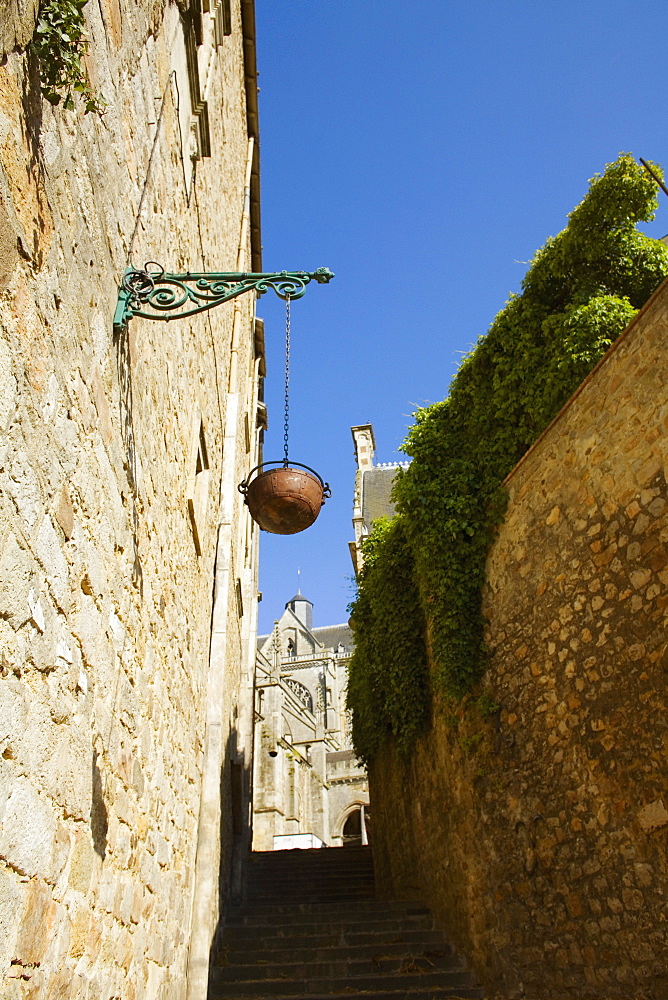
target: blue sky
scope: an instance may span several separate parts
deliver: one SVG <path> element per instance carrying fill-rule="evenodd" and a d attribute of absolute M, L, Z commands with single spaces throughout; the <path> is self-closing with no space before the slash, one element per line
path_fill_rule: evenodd
<path fill-rule="evenodd" d="M 565 226 L 567 214 L 585 195 L 588 180 L 624 150 L 668 166 L 665 74 L 668 7 L 664 0 L 559 0 L 256 0 L 260 89 L 262 224 L 265 270 L 331 268 L 337 276 L 329 285 L 313 286 L 292 308 L 291 458 L 317 468 L 334 492 L 313 528 L 297 536 L 261 535 L 260 632 L 266 632 L 295 591 L 299 566 L 302 592 L 313 601 L 316 626 L 345 621 L 353 592 L 348 547 L 355 468 L 350 426 L 367 422 L 374 424 L 378 462 L 400 460 L 399 448 L 416 406 L 442 399 L 459 362 L 518 286 L 535 250 Z M 257 306 L 266 323 L 269 421 L 265 459 L 282 456 L 283 303 L 268 293 Z M 668 233 L 668 197 L 662 194 L 657 219 L 645 230 L 658 238 Z"/>

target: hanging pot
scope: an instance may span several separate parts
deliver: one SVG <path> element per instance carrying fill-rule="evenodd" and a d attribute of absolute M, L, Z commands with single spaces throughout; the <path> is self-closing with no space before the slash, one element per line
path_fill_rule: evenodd
<path fill-rule="evenodd" d="M 300 463 L 266 462 L 253 469 L 247 478 L 237 489 L 244 494 L 251 516 L 263 530 L 277 534 L 293 534 L 304 530 L 314 523 L 326 498 L 331 497 L 331 489 L 314 470 Z M 280 467 L 266 470 L 267 465 Z M 257 471 L 256 479 L 252 478 Z"/>

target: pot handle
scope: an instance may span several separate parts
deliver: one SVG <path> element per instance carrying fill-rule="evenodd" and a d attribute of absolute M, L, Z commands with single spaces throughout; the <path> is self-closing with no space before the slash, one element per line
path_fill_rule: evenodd
<path fill-rule="evenodd" d="M 330 498 L 332 494 L 330 485 L 324 481 L 317 471 L 302 463 L 283 460 L 279 461 L 269 461 L 261 463 L 251 470 L 245 480 L 240 483 L 237 488 L 239 492 L 246 496 L 253 474 L 261 470 L 266 466 L 274 465 L 286 468 L 297 467 L 304 469 L 314 475 L 320 483 L 323 490 L 323 498 Z"/>

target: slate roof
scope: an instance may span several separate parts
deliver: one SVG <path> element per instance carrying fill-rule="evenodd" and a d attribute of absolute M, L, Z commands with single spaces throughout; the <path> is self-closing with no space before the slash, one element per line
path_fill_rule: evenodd
<path fill-rule="evenodd" d="M 324 648 L 336 650 L 340 642 L 347 652 L 353 650 L 354 646 L 353 634 L 352 631 L 347 623 L 337 624 L 338 625 L 316 627 L 309 630 L 312 635 Z M 260 650 L 268 638 L 270 634 L 257 636 L 257 649 Z"/>
<path fill-rule="evenodd" d="M 302 594 L 299 590 L 296 595 L 291 598 L 286 604 L 285 607 L 287 608 L 291 603 L 299 601 L 307 603 L 313 606 L 313 602 L 312 602 Z"/>
<path fill-rule="evenodd" d="M 316 627 L 310 630 L 314 636 L 324 647 L 336 650 L 337 646 L 341 643 L 347 651 L 352 651 L 354 645 L 352 632 L 347 623 L 330 626 Z"/>

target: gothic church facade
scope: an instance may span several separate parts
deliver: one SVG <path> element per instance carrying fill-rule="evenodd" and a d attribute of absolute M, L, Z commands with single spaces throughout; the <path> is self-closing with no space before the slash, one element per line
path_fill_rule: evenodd
<path fill-rule="evenodd" d="M 313 627 L 313 604 L 299 592 L 290 601 L 269 635 L 259 636 L 256 666 L 253 820 L 253 849 L 262 851 L 300 847 L 342 846 L 348 843 L 367 843 L 369 830 L 367 777 L 352 748 L 346 701 L 347 671 L 353 645 L 351 630 L 347 624 Z"/>

